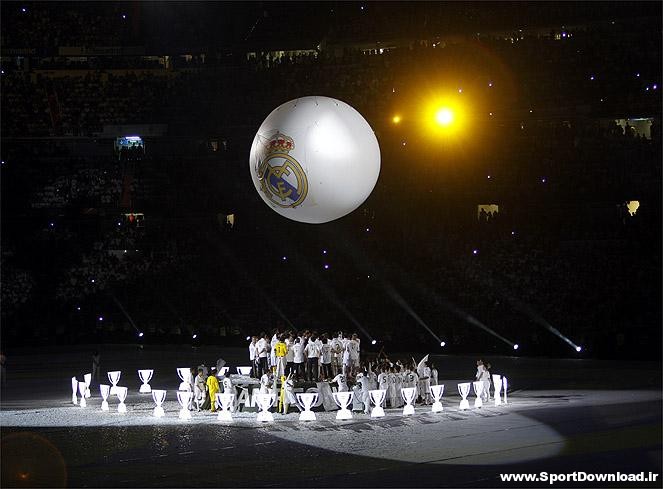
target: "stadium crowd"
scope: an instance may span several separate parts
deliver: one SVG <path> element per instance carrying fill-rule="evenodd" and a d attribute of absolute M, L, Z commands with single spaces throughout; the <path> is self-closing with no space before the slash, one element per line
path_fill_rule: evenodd
<path fill-rule="evenodd" d="M 157 57 L 117 53 L 67 57 L 53 50 L 63 46 L 153 46 L 136 25 L 136 12 L 115 3 L 98 8 L 74 3 L 62 10 L 34 2 L 26 9 L 3 9 L 3 46 L 37 49 L 30 63 L 2 55 L 3 280 L 3 337 L 18 343 L 22 326 L 39 322 L 40 341 L 135 340 L 135 331 L 123 313 L 106 314 L 101 328 L 98 310 L 117 310 L 112 298 L 122 302 L 146 334 L 144 341 L 190 341 L 194 333 L 205 341 L 240 341 L 248 333 L 282 323 L 295 330 L 302 324 L 322 332 L 363 324 L 386 344 L 410 348 L 444 339 L 450 351 L 504 351 L 504 345 L 466 321 L 469 315 L 537 353 L 566 352 L 547 326 L 560 330 L 594 354 L 635 355 L 660 340 L 660 311 L 651 310 L 660 291 L 661 87 L 660 24 L 649 18 L 556 28 L 546 32 L 473 33 L 458 37 L 429 36 L 375 44 L 360 42 L 358 23 L 335 29 L 337 44 L 302 46 L 299 51 L 252 47 L 165 51 Z M 255 129 L 273 107 L 304 94 L 322 94 L 346 101 L 362 113 L 376 130 L 383 154 L 383 172 L 373 197 L 346 222 L 348 229 L 367 230 L 347 238 L 370 257 L 359 261 L 339 244 L 329 272 L 321 279 L 309 269 L 320 264 L 319 250 L 333 244 L 312 233 L 276 239 L 288 223 L 257 228 L 262 204 L 246 192 L 246 153 Z M 415 126 L 392 124 L 391 115 L 407 106 L 432 73 L 449 73 L 456 66 L 455 78 L 440 76 L 444 84 L 475 103 L 476 125 L 466 137 L 469 166 L 459 177 L 445 164 L 457 157 L 430 152 L 421 144 Z M 169 134 L 152 137 L 141 149 L 118 150 L 104 131 L 119 125 L 168 124 Z M 408 282 L 399 292 L 433 330 L 433 336 L 422 328 L 402 333 L 413 317 L 387 304 L 384 283 Z M 123 216 L 145 212 L 145 227 L 132 227 Z M 480 214 L 477 205 L 499 204 L 499 211 Z M 222 227 L 219 222 L 236 211 L 237 225 Z M 647 131 L 628 124 L 627 119 L 648 121 Z M 306 250 L 299 259 L 288 255 L 288 249 Z M 641 206 L 633 213 L 626 205 L 635 200 Z M 48 304 L 48 314 L 30 305 Z M 5 242 L 15 253 L 5 257 Z M 200 41 L 192 26 L 189 39 Z M 45 257 L 31 264 L 29 256 Z"/>

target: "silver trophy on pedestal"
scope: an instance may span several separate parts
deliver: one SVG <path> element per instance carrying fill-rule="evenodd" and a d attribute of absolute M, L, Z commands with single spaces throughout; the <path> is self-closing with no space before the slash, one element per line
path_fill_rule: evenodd
<path fill-rule="evenodd" d="M 495 406 L 498 406 L 502 404 L 501 399 L 501 395 L 500 393 L 502 385 L 502 380 L 500 375 L 495 374 L 491 377 L 493 378 L 494 390 L 495 388 L 494 398 Z"/>
<path fill-rule="evenodd" d="M 79 386 L 78 381 L 76 377 L 72 377 L 71 379 L 72 395 L 72 403 L 76 405 L 78 405 L 77 393 L 79 388 Z"/>
<path fill-rule="evenodd" d="M 459 409 L 462 410 L 468 409 L 470 407 L 467 398 L 469 394 L 470 390 L 470 383 L 469 382 L 465 383 L 458 383 L 458 389 L 459 393 L 462 399 L 460 403 Z"/>
<path fill-rule="evenodd" d="M 472 383 L 476 397 L 474 403 L 474 407 L 477 408 L 481 408 L 483 405 L 482 397 L 484 393 L 484 382 L 482 381 L 476 381 Z"/>
<path fill-rule="evenodd" d="M 441 385 L 436 385 L 430 386 L 431 395 L 432 395 L 434 402 L 432 406 L 432 412 L 439 412 L 443 411 L 443 407 L 441 402 L 441 398 L 443 394 L 444 388 L 444 384 L 439 384 Z"/>
<path fill-rule="evenodd" d="M 179 418 L 183 420 L 189 420 L 192 418 L 190 412 L 188 408 L 189 402 L 192 394 L 190 390 L 185 391 L 177 391 L 177 398 L 181 408 L 179 412 Z"/>
<path fill-rule="evenodd" d="M 152 396 L 156 406 L 153 411 L 153 416 L 157 417 L 161 417 L 166 416 L 162 405 L 165 400 L 167 391 L 165 390 L 152 390 Z"/>
<path fill-rule="evenodd" d="M 86 398 L 90 398 L 91 396 L 90 386 L 91 382 L 92 375 L 93 374 L 89 373 L 84 375 L 84 381 L 86 385 L 85 396 Z"/>
<path fill-rule="evenodd" d="M 191 390 L 191 384 L 192 376 L 190 368 L 186 367 L 177 368 L 177 374 L 181 381 L 178 390 L 183 391 L 187 390 Z"/>
<path fill-rule="evenodd" d="M 310 410 L 312 406 L 317 403 L 319 394 L 317 393 L 297 393 L 296 396 L 298 401 L 304 408 L 304 410 L 300 412 L 299 419 L 301 421 L 315 421 L 316 419 L 315 413 Z"/>
<path fill-rule="evenodd" d="M 252 367 L 248 366 L 243 366 L 239 367 L 236 367 L 237 372 L 239 375 L 248 376 L 251 374 Z"/>
<path fill-rule="evenodd" d="M 117 393 L 117 385 L 121 376 L 121 371 L 112 371 L 107 373 L 109 380 L 111 384 L 110 393 L 110 395 L 116 395 Z"/>
<path fill-rule="evenodd" d="M 84 382 L 79 382 L 78 384 L 80 396 L 81 396 L 80 405 L 83 408 L 87 406 L 85 395 L 87 387 L 86 383 Z"/>
<path fill-rule="evenodd" d="M 260 409 L 260 411 L 257 416 L 257 422 L 273 422 L 274 420 L 272 413 L 268 410 L 276 403 L 276 396 L 272 394 L 268 393 L 260 393 L 255 396 L 256 403 Z"/>
<path fill-rule="evenodd" d="M 109 407 L 107 399 L 108 399 L 110 392 L 110 385 L 100 384 L 99 386 L 102 399 L 101 410 L 104 411 L 109 411 Z"/>
<path fill-rule="evenodd" d="M 336 403 L 340 409 L 337 413 L 336 418 L 338 420 L 345 420 L 352 419 L 352 412 L 347 408 L 352 401 L 353 393 L 348 391 L 342 392 L 334 392 L 333 397 Z"/>
<path fill-rule="evenodd" d="M 230 409 L 233 403 L 235 395 L 229 392 L 222 393 L 216 393 L 216 400 L 217 406 L 221 408 L 218 414 L 218 421 L 232 421 L 232 415 Z"/>
<path fill-rule="evenodd" d="M 151 369 L 141 369 L 143 370 L 138 370 L 138 374 L 142 384 L 139 390 L 140 393 L 151 393 L 151 387 L 148 382 L 151 380 L 154 371 Z"/>
<path fill-rule="evenodd" d="M 384 417 L 385 415 L 382 405 L 385 399 L 386 395 L 386 390 L 382 389 L 383 390 L 370 390 L 369 393 L 370 398 L 374 405 L 374 407 L 371 412 L 371 417 Z"/>
<path fill-rule="evenodd" d="M 126 399 L 128 392 L 128 388 L 126 387 L 116 387 L 117 395 L 118 399 L 120 402 L 118 406 L 118 412 L 121 413 L 126 413 L 127 411 L 126 405 L 124 402 Z"/>
<path fill-rule="evenodd" d="M 405 403 L 402 414 L 405 416 L 415 414 L 415 409 L 413 405 L 416 395 L 416 388 L 414 387 L 401 388 L 401 395 Z"/>

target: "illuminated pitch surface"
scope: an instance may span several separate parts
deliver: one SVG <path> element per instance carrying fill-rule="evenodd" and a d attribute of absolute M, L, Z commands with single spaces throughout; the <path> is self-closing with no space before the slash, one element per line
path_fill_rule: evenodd
<path fill-rule="evenodd" d="M 119 383 L 133 390 L 126 402 L 129 412 L 125 417 L 116 413 L 117 398 L 110 398 L 111 413 L 101 413 L 98 392 L 94 390 L 86 410 L 72 404 L 66 380 L 59 385 L 49 377 L 41 402 L 16 398 L 21 389 L 10 385 L 2 404 L 3 481 L 11 469 L 23 470 L 23 477 L 38 477 L 40 469 L 55 484 L 57 477 L 66 477 L 68 485 L 127 487 L 160 486 L 259 486 L 263 485 L 339 487 L 338 477 L 347 477 L 346 486 L 503 486 L 497 479 L 500 472 L 565 472 L 576 469 L 591 472 L 632 472 L 642 470 L 660 471 L 661 393 L 643 388 L 658 375 L 648 365 L 631 363 L 624 370 L 623 382 L 634 382 L 630 377 L 641 379 L 637 390 L 610 391 L 597 382 L 597 390 L 577 389 L 515 390 L 506 407 L 486 406 L 480 410 L 458 411 L 459 398 L 454 383 L 445 386 L 444 413 L 432 415 L 429 407 L 417 406 L 416 416 L 403 418 L 400 409 L 386 409 L 386 417 L 378 420 L 357 413 L 352 421 L 335 422 L 335 412 L 318 412 L 318 421 L 304 424 L 297 422 L 297 414 L 275 415 L 275 424 L 258 426 L 253 413 L 240 413 L 234 426 L 219 423 L 212 413 L 194 413 L 192 422 L 180 422 L 174 392 L 178 381 L 173 367 L 171 392 L 165 405 L 166 419 L 151 418 L 151 397 L 138 394 L 139 377 Z M 569 384 L 567 361 L 539 360 L 547 368 L 547 383 Z M 572 361 L 585 383 L 597 376 L 599 364 L 613 372 L 621 371 L 613 363 Z M 518 385 L 515 364 L 524 363 L 523 379 L 536 360 L 500 358 L 491 363 L 509 368 L 512 384 Z M 469 357 L 443 357 L 435 362 L 444 365 L 471 365 Z M 17 466 L 4 448 L 8 443 L 15 453 L 22 452 L 23 468 Z M 117 368 L 107 364 L 123 351 L 102 353 L 102 367 Z M 39 454 L 39 464 L 28 474 L 30 454 Z M 28 369 L 13 372 L 29 383 Z M 131 364 L 134 350 L 122 354 Z M 258 459 L 267 470 L 255 470 Z M 236 354 L 228 351 L 223 357 L 229 360 Z M 154 352 L 140 352 L 140 357 L 151 356 Z M 557 373 L 549 368 L 558 362 Z M 292 469 L 274 472 L 284 466 Z"/>

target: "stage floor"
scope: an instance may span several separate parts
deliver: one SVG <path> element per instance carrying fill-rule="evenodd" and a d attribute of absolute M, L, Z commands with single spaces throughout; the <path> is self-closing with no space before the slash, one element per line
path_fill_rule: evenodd
<path fill-rule="evenodd" d="M 429 406 L 417 406 L 415 416 L 402 417 L 402 409 L 386 409 L 386 417 L 377 419 L 357 412 L 350 421 L 335 421 L 335 412 L 316 412 L 317 421 L 299 423 L 297 410 L 285 416 L 275 414 L 274 424 L 257 424 L 255 413 L 238 412 L 232 424 L 219 422 L 211 412 L 193 413 L 192 421 L 180 421 L 174 393 L 178 383 L 174 367 L 197 364 L 201 355 L 211 363 L 219 349 L 202 354 L 202 350 L 181 352 L 179 359 L 156 348 L 136 352 L 130 347 L 117 346 L 102 353 L 102 370 L 132 369 L 137 356 L 139 367 L 160 369 L 151 386 L 172 389 L 165 406 L 166 418 L 153 418 L 151 395 L 137 393 L 140 383 L 136 375 L 119 384 L 130 387 L 126 415 L 117 414 L 117 398 L 110 399 L 111 412 L 101 412 L 97 388 L 85 409 L 71 404 L 70 376 L 86 373 L 88 351 L 84 348 L 62 352 L 54 350 L 15 352 L 11 358 L 9 381 L 3 392 L 0 415 L 2 439 L 2 486 L 141 487 L 438 487 L 550 487 L 549 482 L 502 482 L 500 473 L 567 474 L 577 471 L 589 473 L 661 473 L 662 392 L 650 383 L 660 382 L 660 365 L 641 362 L 613 364 L 604 377 L 597 375 L 608 363 L 578 360 L 574 365 L 578 379 L 570 378 L 567 360 L 492 358 L 490 362 L 508 372 L 511 387 L 508 405 L 460 411 L 456 384 L 461 373 L 474 374 L 470 358 L 454 357 L 435 358 L 436 363 L 445 365 L 444 412 L 432 414 Z M 616 483 L 559 482 L 552 487 L 661 487 L 660 474 L 657 482 Z M 547 367 L 545 388 L 523 387 L 519 379 L 530 379 L 531 368 L 539 362 Z M 226 361 L 242 364 L 243 351 L 221 350 Z M 624 375 L 612 383 L 620 388 L 610 389 L 610 375 L 616 376 L 622 371 Z M 48 357 L 52 368 L 44 375 Z M 621 385 L 630 380 L 632 390 Z M 585 386 L 594 381 L 595 389 Z"/>

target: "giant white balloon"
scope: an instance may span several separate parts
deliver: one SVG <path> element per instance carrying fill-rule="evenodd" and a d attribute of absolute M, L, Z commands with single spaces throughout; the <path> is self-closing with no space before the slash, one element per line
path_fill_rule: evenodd
<path fill-rule="evenodd" d="M 271 112 L 259 128 L 253 142 L 250 154 L 250 169 L 253 182 L 258 192 L 267 205 L 283 216 L 296 221 L 308 223 L 325 223 L 349 214 L 364 202 L 372 191 L 377 181 L 380 169 L 380 150 L 374 132 L 361 114 L 349 105 L 336 99 L 320 96 L 310 96 L 293 100 L 281 105 Z"/>

